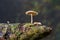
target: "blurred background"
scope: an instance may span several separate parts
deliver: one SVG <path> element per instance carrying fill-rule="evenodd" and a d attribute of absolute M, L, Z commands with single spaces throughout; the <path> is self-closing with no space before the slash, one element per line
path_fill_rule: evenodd
<path fill-rule="evenodd" d="M 39 14 L 38 15 L 34 17 L 34 21 L 38 21 L 45 25 L 50 26 L 54 29 L 53 30 L 52 33 L 48 36 L 42 39 L 43 40 L 60 40 L 60 0 L 0 0 L 0 23 L 6 23 L 6 21 L 10 21 L 12 23 L 21 23 L 30 22 L 30 16 L 26 15 L 25 14 L 26 11 L 30 10 L 34 10 L 38 12 Z"/>

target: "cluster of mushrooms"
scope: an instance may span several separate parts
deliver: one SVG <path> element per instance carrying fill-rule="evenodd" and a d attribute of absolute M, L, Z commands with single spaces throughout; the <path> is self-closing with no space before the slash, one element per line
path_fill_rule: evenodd
<path fill-rule="evenodd" d="M 24 29 L 23 28 L 23 33 L 24 34 L 20 35 L 20 40 L 41 40 L 39 39 L 43 38 L 51 33 L 52 29 L 51 27 L 48 27 L 44 25 L 43 26 L 41 22 L 33 22 L 33 16 L 38 15 L 38 12 L 34 11 L 30 11 L 32 10 L 28 11 L 27 10 L 26 15 L 30 15 L 31 17 L 31 23 L 27 23 L 23 25 Z"/>
<path fill-rule="evenodd" d="M 42 25 L 42 23 L 41 22 L 33 22 L 33 16 L 38 15 L 38 12 L 34 11 L 31 10 L 26 12 L 26 15 L 30 15 L 31 16 L 31 22 L 30 23 L 26 23 L 22 25 L 22 24 L 20 24 L 14 29 L 13 27 L 15 26 L 11 27 L 11 30 L 13 28 L 13 30 L 12 31 L 14 31 L 9 37 L 9 38 L 6 37 L 8 35 L 4 36 L 4 38 L 7 38 L 6 40 L 39 40 L 47 36 L 47 35 L 49 35 L 51 32 L 52 31 L 52 28 L 51 27 L 47 27 L 48 26 Z M 7 21 L 9 27 L 11 26 L 9 26 L 9 21 Z M 6 27 L 7 28 L 7 27 Z"/>

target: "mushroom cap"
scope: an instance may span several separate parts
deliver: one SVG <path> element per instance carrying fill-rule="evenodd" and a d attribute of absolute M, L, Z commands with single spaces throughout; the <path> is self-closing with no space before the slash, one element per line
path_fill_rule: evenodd
<path fill-rule="evenodd" d="M 41 22 L 34 22 L 34 24 L 37 24 L 42 25 Z"/>
<path fill-rule="evenodd" d="M 30 10 L 31 11 L 27 11 L 26 13 L 27 15 L 31 15 L 32 13 L 32 16 L 38 15 L 38 12 Z"/>

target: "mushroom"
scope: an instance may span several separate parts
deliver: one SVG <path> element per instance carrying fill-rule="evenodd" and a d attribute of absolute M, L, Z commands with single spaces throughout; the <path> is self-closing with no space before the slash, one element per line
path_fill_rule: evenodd
<path fill-rule="evenodd" d="M 41 25 L 42 25 L 41 22 L 34 22 L 34 24 Z"/>
<path fill-rule="evenodd" d="M 38 12 L 30 10 L 31 11 L 27 11 L 26 14 L 31 16 L 31 23 L 33 23 L 33 16 L 38 15 Z"/>

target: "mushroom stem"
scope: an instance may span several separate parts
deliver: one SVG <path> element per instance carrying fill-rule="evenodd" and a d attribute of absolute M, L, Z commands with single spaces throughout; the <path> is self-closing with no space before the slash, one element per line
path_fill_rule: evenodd
<path fill-rule="evenodd" d="M 31 25 L 33 22 L 33 15 L 31 13 Z"/>

